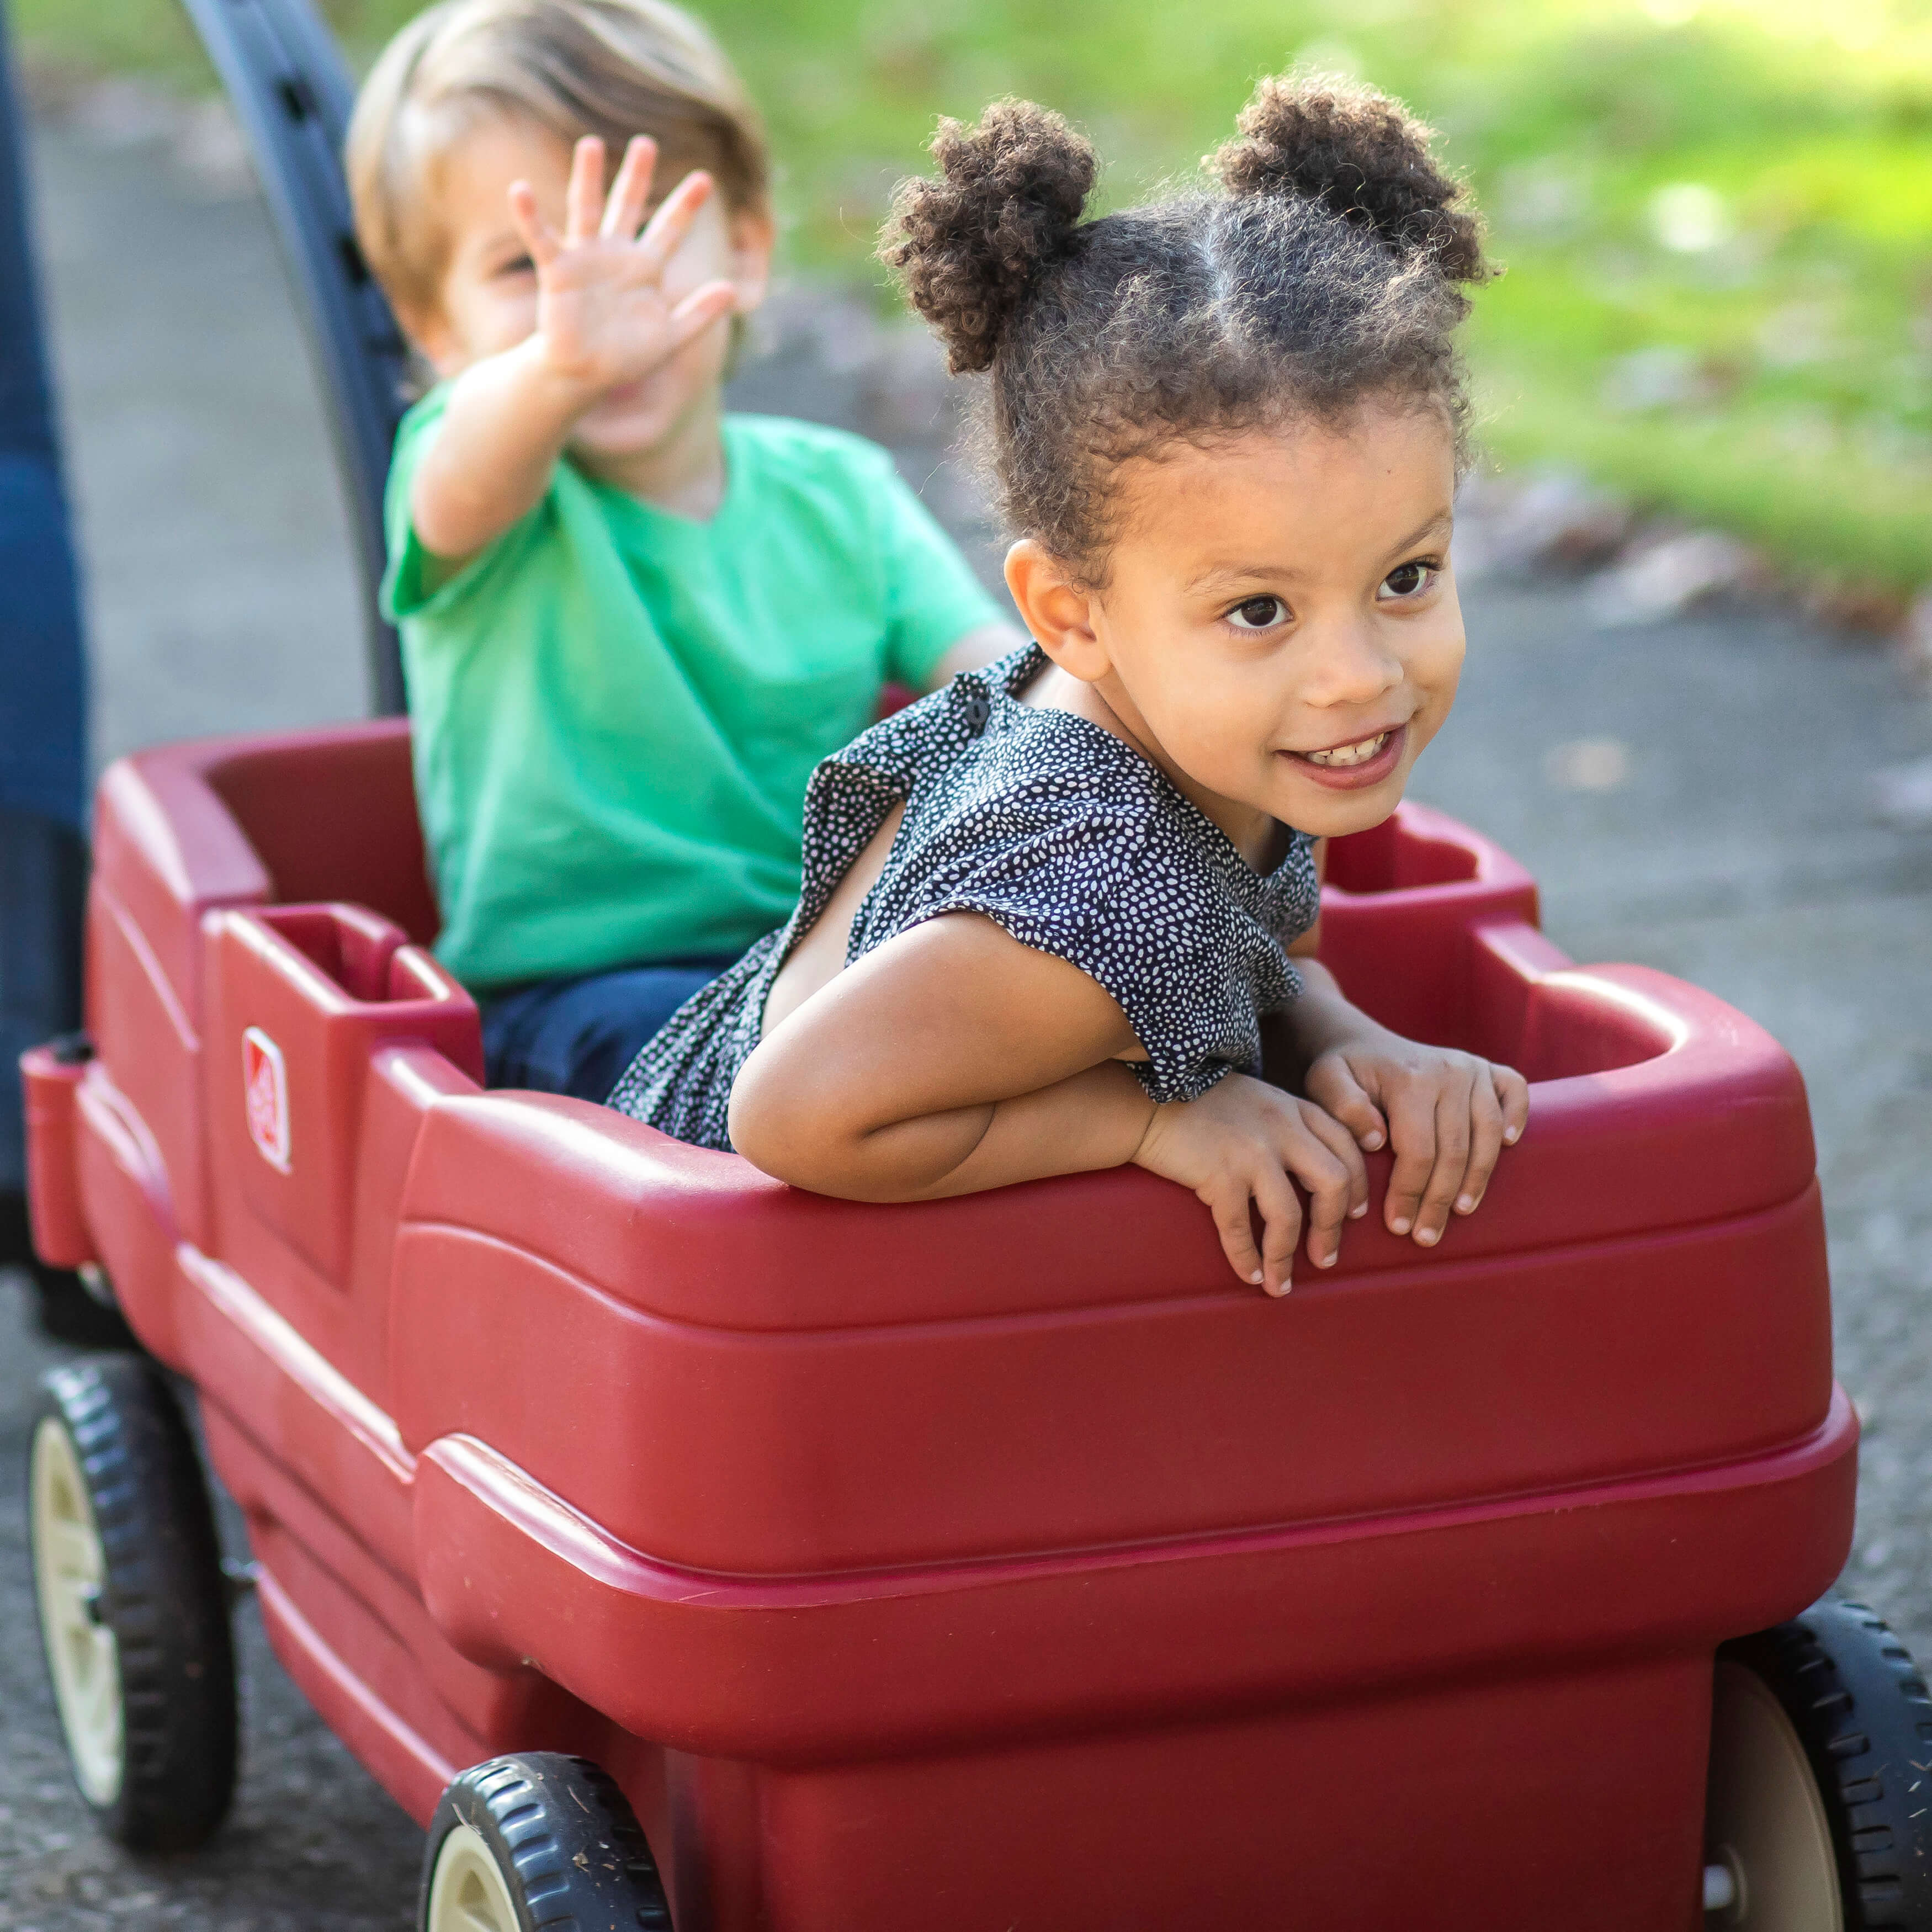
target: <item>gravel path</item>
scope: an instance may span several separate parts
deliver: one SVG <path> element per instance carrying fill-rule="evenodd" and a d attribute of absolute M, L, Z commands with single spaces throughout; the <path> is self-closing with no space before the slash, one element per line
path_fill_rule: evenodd
<path fill-rule="evenodd" d="M 1792 1048 L 1811 1084 L 1830 1222 L 1843 1374 L 1868 1420 L 1858 1548 L 1848 1576 L 1932 1660 L 1932 1538 L 1916 1483 L 1932 1473 L 1932 1209 L 1922 1175 L 1932 1142 L 1932 832 L 1886 828 L 1869 814 L 1873 769 L 1932 754 L 1932 707 L 1910 694 L 1888 660 L 1778 618 L 1734 615 L 1611 632 L 1592 629 L 1576 586 L 1483 582 L 1468 591 L 1472 660 L 1456 721 L 1421 769 L 1418 792 L 1497 836 L 1539 874 L 1552 933 L 1579 958 L 1637 959 L 1700 981 L 1761 1020 Z M 172 736 L 343 716 L 361 708 L 363 686 L 343 530 L 299 346 L 256 204 L 174 169 L 113 119 L 43 128 L 37 144 L 44 233 L 90 582 L 100 754 Z M 392 1932 L 409 1924 L 420 1836 L 323 1730 L 268 1654 L 252 1610 L 241 1617 L 248 1698 L 244 1769 L 236 1818 L 211 1850 L 191 1862 L 137 1866 L 94 1838 L 70 1792 L 35 1645 L 17 1504 L 0 1512 L 0 1932 L 194 1925 L 212 1932 Z M 970 492 L 940 460 L 946 425 L 929 356 L 824 298 L 795 296 L 780 308 L 774 353 L 746 372 L 742 400 L 852 423 L 885 439 L 980 557 L 992 556 Z M 16 1495 L 34 1378 L 52 1355 L 25 1327 L 18 1296 L 0 1292 L 0 1468 Z"/>

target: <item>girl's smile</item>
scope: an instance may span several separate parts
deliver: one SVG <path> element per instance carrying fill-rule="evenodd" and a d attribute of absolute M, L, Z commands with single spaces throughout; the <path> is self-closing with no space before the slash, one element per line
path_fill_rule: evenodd
<path fill-rule="evenodd" d="M 1406 748 L 1407 726 L 1400 724 L 1345 744 L 1313 751 L 1283 751 L 1276 755 L 1298 760 L 1313 781 L 1340 790 L 1358 790 L 1380 784 L 1397 769 Z"/>

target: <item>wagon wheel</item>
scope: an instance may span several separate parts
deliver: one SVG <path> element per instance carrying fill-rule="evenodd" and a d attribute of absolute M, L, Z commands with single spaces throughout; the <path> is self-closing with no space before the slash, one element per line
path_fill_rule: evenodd
<path fill-rule="evenodd" d="M 546 1929 L 609 1925 L 641 1932 L 672 1932 L 672 1922 L 659 1875 L 643 1832 L 616 1782 L 588 1760 L 551 1754 L 522 1754 L 494 1758 L 464 1773 L 446 1790 L 429 1827 L 421 1896 L 421 1932 L 546 1932 Z"/>
<path fill-rule="evenodd" d="M 54 1696 L 76 1785 L 106 1834 L 134 1851 L 190 1850 L 210 1837 L 226 1814 L 234 1785 L 238 1720 L 228 1603 L 214 1523 L 194 1443 L 160 1372 L 146 1358 L 125 1355 L 82 1359 L 46 1376 L 34 1424 L 29 1469 L 29 1522 L 39 1624 Z"/>
<path fill-rule="evenodd" d="M 1827 1598 L 1792 1622 L 1724 1647 L 1717 1661 L 1706 1827 L 1706 1924 L 1754 1932 L 1932 1932 L 1932 1697 L 1905 1649 L 1880 1618 L 1863 1606 Z"/>

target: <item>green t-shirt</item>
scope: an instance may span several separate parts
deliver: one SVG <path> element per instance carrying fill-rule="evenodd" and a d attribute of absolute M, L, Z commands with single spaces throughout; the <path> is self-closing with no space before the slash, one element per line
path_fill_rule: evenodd
<path fill-rule="evenodd" d="M 409 524 L 410 486 L 446 400 L 440 390 L 417 404 L 400 427 L 388 490 L 390 566 L 383 605 L 399 626 L 411 714 L 418 799 L 444 922 L 436 951 L 453 973 L 478 988 L 687 955 L 736 952 L 788 917 L 799 891 L 802 801 L 811 770 L 872 722 L 885 681 L 921 686 L 954 642 L 1001 614 L 880 448 L 853 436 L 782 418 L 728 417 L 723 428 L 728 484 L 716 515 L 700 524 L 650 506 L 560 461 L 543 502 L 454 577 L 440 583 Z"/>

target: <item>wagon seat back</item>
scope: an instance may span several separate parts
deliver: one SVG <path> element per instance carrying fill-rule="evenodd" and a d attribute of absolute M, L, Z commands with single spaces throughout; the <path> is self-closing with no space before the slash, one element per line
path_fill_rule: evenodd
<path fill-rule="evenodd" d="M 111 1130 L 76 1142 L 119 1149 L 122 1180 L 87 1190 L 87 1240 L 99 1249 L 136 1332 L 165 1358 L 180 1360 L 175 1256 L 147 1228 L 170 1230 L 194 1255 L 238 1274 L 342 1374 L 379 1403 L 385 1400 L 384 1312 L 398 1196 L 422 1108 L 434 1093 L 473 1090 L 482 1073 L 475 1004 L 427 952 L 438 922 L 415 808 L 407 725 L 384 721 L 316 730 L 204 741 L 136 754 L 110 767 L 98 794 L 95 871 L 89 894 L 87 1018 L 98 1062 L 76 1100 Z M 128 1212 L 105 1211 L 119 1187 Z"/>

